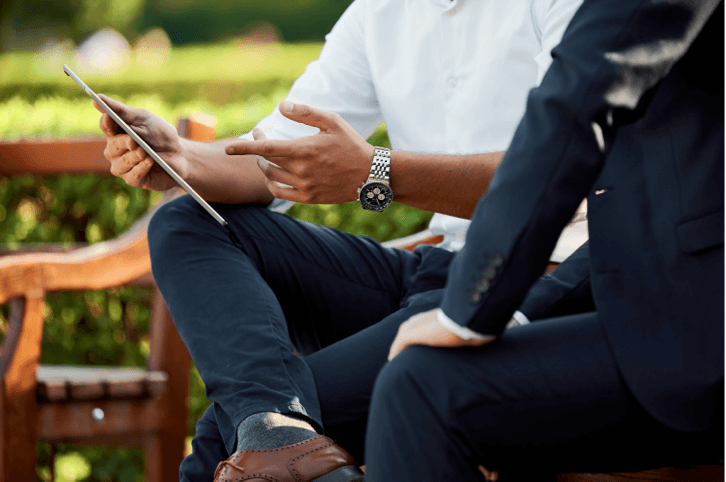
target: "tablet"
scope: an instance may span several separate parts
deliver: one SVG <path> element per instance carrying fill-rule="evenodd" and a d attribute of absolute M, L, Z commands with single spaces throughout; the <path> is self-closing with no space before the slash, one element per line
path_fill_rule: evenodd
<path fill-rule="evenodd" d="M 129 136 L 158 164 L 220 224 L 226 226 L 227 222 L 184 180 L 127 124 L 102 100 L 82 81 L 65 65 L 63 67 L 64 72 L 74 80 Z"/>

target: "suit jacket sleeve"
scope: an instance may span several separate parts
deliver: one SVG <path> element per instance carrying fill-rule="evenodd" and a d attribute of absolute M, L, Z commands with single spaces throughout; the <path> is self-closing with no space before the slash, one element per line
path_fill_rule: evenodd
<path fill-rule="evenodd" d="M 564 261 L 552 272 L 539 278 L 528 291 L 524 300 L 518 309 L 531 321 L 579 313 L 594 311 L 595 309 L 591 290 L 590 275 L 589 242 L 586 242 Z"/>
<path fill-rule="evenodd" d="M 530 92 L 526 111 L 509 148 L 485 195 L 475 210 L 464 248 L 452 262 L 441 308 L 455 322 L 483 334 L 499 334 L 522 301 L 530 287 L 543 271 L 560 233 L 592 186 L 603 166 L 618 127 L 641 117 L 647 106 L 652 89 L 684 54 L 720 2 L 713 0 L 686 2 L 663 2 L 659 0 L 586 0 L 569 25 L 559 46 L 552 51 L 553 61 L 540 86 Z"/>

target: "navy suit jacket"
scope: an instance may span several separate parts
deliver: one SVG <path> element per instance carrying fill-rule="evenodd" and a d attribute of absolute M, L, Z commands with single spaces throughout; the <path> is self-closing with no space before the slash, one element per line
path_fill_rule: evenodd
<path fill-rule="evenodd" d="M 499 334 L 532 287 L 532 293 L 522 306 L 523 313 L 536 317 L 554 315 L 566 296 L 593 301 L 625 383 L 647 411 L 661 422 L 679 430 L 702 431 L 717 422 L 723 405 L 724 281 L 723 235 L 724 169 L 723 5 L 719 1 L 586 0 L 571 22 L 560 45 L 553 51 L 553 62 L 540 87 L 530 92 L 526 113 L 489 188 L 474 213 L 465 248 L 453 260 L 441 308 L 451 319 L 480 333 Z M 584 196 L 588 199 L 590 241 L 556 271 L 553 278 L 569 279 L 565 286 L 550 279 L 533 285 L 543 271 L 558 237 Z"/>

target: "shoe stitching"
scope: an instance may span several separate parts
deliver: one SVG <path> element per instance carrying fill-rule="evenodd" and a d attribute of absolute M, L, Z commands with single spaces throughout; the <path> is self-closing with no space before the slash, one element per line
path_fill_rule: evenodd
<path fill-rule="evenodd" d="M 302 480 L 302 476 L 296 468 L 295 469 L 295 464 L 301 459 L 313 453 L 336 445 L 332 441 L 328 441 L 325 445 L 315 448 L 304 453 L 292 459 L 288 463 L 288 468 L 293 474 L 296 480 Z"/>
<path fill-rule="evenodd" d="M 231 482 L 241 482 L 245 480 L 248 480 L 256 478 L 261 478 L 268 481 L 273 482 L 283 482 L 282 480 L 272 475 L 261 473 L 253 473 L 243 476 L 242 478 L 238 478 Z"/>
<path fill-rule="evenodd" d="M 241 471 L 244 475 L 241 476 L 234 479 L 226 479 L 230 482 L 239 482 L 256 478 L 261 478 L 267 480 L 271 482 L 283 482 L 282 480 L 272 475 L 263 473 L 258 473 L 244 474 L 244 469 L 236 465 L 230 463 L 226 461 L 224 461 L 219 464 L 229 465 Z M 216 481 L 219 466 L 214 476 Z"/>
<path fill-rule="evenodd" d="M 290 449 L 290 448 L 306 444 L 318 439 L 322 439 L 327 438 L 322 435 L 318 435 L 311 438 L 294 444 L 278 448 L 270 449 L 255 449 L 245 450 L 238 453 L 244 452 L 251 453 L 271 453 L 278 452 Z"/>
<path fill-rule="evenodd" d="M 291 460 L 288 464 L 288 467 L 297 460 L 319 450 L 335 445 L 334 443 L 321 434 L 298 443 L 274 449 L 258 449 L 246 450 L 243 452 L 262 453 L 271 453 L 284 451 L 290 448 L 310 443 L 317 440 L 327 440 L 325 445 L 306 452 Z M 254 473 L 252 474 L 247 474 L 230 481 L 231 482 L 240 482 L 255 477 L 260 477 L 271 478 L 275 482 L 282 482 L 281 480 L 271 475 L 260 473 Z M 236 458 L 236 454 L 228 459 L 220 463 L 215 471 L 214 477 L 215 481 L 222 467 L 230 466 L 244 473 L 244 469 L 229 461 Z M 293 468 L 288 468 L 293 472 L 293 476 L 298 480 L 302 477 L 297 470 Z"/>

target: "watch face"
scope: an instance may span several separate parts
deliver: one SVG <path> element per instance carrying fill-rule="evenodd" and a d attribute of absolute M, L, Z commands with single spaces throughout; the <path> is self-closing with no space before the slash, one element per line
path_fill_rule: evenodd
<path fill-rule="evenodd" d="M 364 209 L 375 211 L 382 211 L 388 207 L 393 201 L 393 194 L 389 185 L 383 182 L 378 182 L 374 181 L 366 184 L 360 189 L 359 197 L 361 204 Z"/>

